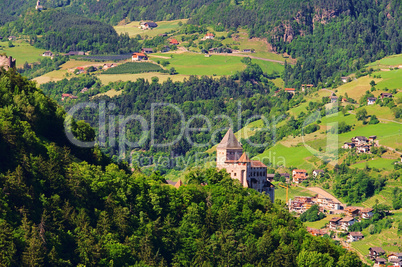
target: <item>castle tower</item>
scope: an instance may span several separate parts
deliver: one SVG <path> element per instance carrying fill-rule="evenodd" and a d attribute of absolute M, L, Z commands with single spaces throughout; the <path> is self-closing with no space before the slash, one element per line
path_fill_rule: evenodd
<path fill-rule="evenodd" d="M 220 169 L 225 168 L 226 164 L 224 163 L 227 161 L 235 161 L 239 160 L 239 159 L 243 153 L 243 149 L 241 145 L 236 138 L 232 130 L 233 129 L 229 129 L 220 143 L 218 144 L 217 149 L 217 153 L 216 157 L 217 163 L 217 168 Z"/>

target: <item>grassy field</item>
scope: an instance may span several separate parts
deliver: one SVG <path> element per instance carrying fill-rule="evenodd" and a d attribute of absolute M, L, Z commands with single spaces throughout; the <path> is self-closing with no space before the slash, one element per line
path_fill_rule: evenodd
<path fill-rule="evenodd" d="M 287 147 L 282 144 L 278 143 L 276 145 L 265 151 L 261 154 L 260 154 L 253 158 L 262 161 L 265 159 L 269 160 L 274 166 L 280 166 L 289 167 L 293 166 L 311 171 L 315 167 L 315 163 L 320 160 L 314 156 L 306 147 L 302 145 L 295 147 Z"/>
<path fill-rule="evenodd" d="M 118 96 L 122 94 L 123 90 L 117 91 L 114 89 L 112 89 L 108 91 L 107 92 L 98 94 L 92 97 L 93 98 L 103 96 L 105 95 L 111 98 L 116 97 L 114 96 Z"/>
<path fill-rule="evenodd" d="M 392 180 L 388 180 L 386 185 L 380 193 L 373 196 L 361 203 L 357 203 L 355 204 L 356 206 L 373 207 L 376 203 L 377 199 L 379 204 L 385 204 L 390 205 L 392 202 L 393 194 L 392 192 L 395 187 L 400 187 L 400 182 L 398 181 Z"/>
<path fill-rule="evenodd" d="M 138 34 L 142 36 L 143 37 L 146 35 L 150 37 L 152 37 L 169 32 L 173 30 L 175 31 L 179 29 L 180 27 L 178 22 L 182 22 L 184 25 L 187 21 L 187 19 L 183 19 L 179 20 L 167 21 L 162 21 L 156 22 L 159 26 L 151 30 L 143 30 L 139 28 L 138 28 L 140 24 L 140 21 L 134 21 L 126 25 L 120 26 L 115 26 L 114 29 L 115 29 L 117 33 L 121 34 L 122 33 L 128 33 L 130 37 L 134 37 Z"/>
<path fill-rule="evenodd" d="M 252 59 L 252 63 L 253 62 L 259 65 L 264 73 L 266 73 L 270 74 L 274 72 L 277 72 L 278 74 L 282 73 L 284 69 L 284 65 L 278 63 L 267 61 L 255 59 Z"/>
<path fill-rule="evenodd" d="M 282 55 L 271 52 L 268 44 L 262 39 L 257 38 L 249 39 L 248 35 L 247 30 L 243 29 L 239 29 L 239 33 L 234 33 L 231 38 L 227 38 L 221 42 L 224 44 L 233 47 L 237 46 L 241 52 L 244 49 L 254 49 L 256 52 L 249 55 L 270 59 L 283 61 L 288 60 L 288 62 L 292 62 L 292 60 L 284 57 Z M 250 53 L 243 53 L 247 55 Z"/>
<path fill-rule="evenodd" d="M 101 80 L 102 84 L 107 84 L 111 82 L 122 81 L 135 81 L 140 78 L 142 78 L 151 82 L 153 76 L 158 78 L 160 83 L 164 82 L 170 79 L 175 82 L 176 81 L 182 81 L 186 78 L 190 78 L 189 77 L 188 75 L 182 75 L 178 74 L 176 75 L 172 75 L 156 73 L 142 73 L 138 74 L 123 74 L 109 75 L 105 74 L 97 75 L 97 77 Z"/>
<path fill-rule="evenodd" d="M 166 60 L 170 62 L 170 63 L 166 68 L 174 67 L 179 74 L 190 75 L 206 75 L 210 76 L 215 75 L 219 76 L 224 75 L 231 75 L 238 71 L 244 70 L 246 66 L 245 64 L 241 62 L 241 57 L 223 56 L 212 55 L 211 57 L 206 57 L 202 54 L 184 53 L 179 53 L 177 54 L 173 54 L 173 58 Z M 166 57 L 166 54 L 161 55 Z"/>
<path fill-rule="evenodd" d="M 0 53 L 5 53 L 8 55 L 6 56 L 11 56 L 16 59 L 17 67 L 22 67 L 25 62 L 31 63 L 36 62 L 41 58 L 42 54 L 45 50 L 43 49 L 39 49 L 32 46 L 30 44 L 23 41 L 15 41 L 12 43 L 16 46 L 9 49 L 8 45 L 8 41 L 6 42 L 0 42 Z"/>
<path fill-rule="evenodd" d="M 378 89 L 382 89 L 386 88 L 391 89 L 398 89 L 402 88 L 402 78 L 401 80 L 402 73 L 402 69 L 397 69 L 399 70 L 385 71 L 377 72 L 376 74 L 381 76 L 382 80 L 381 81 L 377 83 L 376 88 Z"/>
<path fill-rule="evenodd" d="M 365 76 L 355 80 L 354 80 L 341 86 L 337 88 L 337 93 L 335 93 L 339 96 L 341 95 L 345 96 L 345 93 L 347 93 L 349 97 L 359 102 L 360 98 L 365 94 L 365 92 L 371 88 L 370 83 L 373 79 L 377 84 L 383 80 L 381 79 L 376 79 L 371 77 Z"/>
<path fill-rule="evenodd" d="M 289 190 L 289 199 L 293 199 L 296 196 L 313 196 L 311 192 L 307 189 L 302 188 L 298 187 L 290 187 Z M 276 186 L 275 189 L 275 199 L 280 199 L 278 200 L 286 201 L 286 189 L 278 186 Z"/>
<path fill-rule="evenodd" d="M 367 65 L 369 66 L 386 67 L 393 66 L 397 66 L 402 65 L 402 54 L 397 54 L 399 55 L 395 55 L 389 56 L 384 58 L 369 64 Z"/>
<path fill-rule="evenodd" d="M 376 168 L 382 170 L 380 169 L 387 170 L 392 170 L 394 169 L 394 165 L 395 159 L 389 159 L 379 158 L 375 158 L 375 159 L 367 161 L 368 162 L 362 162 L 357 164 L 351 165 L 351 168 L 364 169 L 366 165 L 371 168 Z"/>
<path fill-rule="evenodd" d="M 56 82 L 61 80 L 65 78 L 69 79 L 75 76 L 71 76 L 67 77 L 65 76 L 67 72 L 64 70 L 60 69 L 60 70 L 53 71 L 39 77 L 34 78 L 33 81 L 35 81 L 39 84 L 42 84 L 50 82 Z"/>
<path fill-rule="evenodd" d="M 327 223 L 328 223 L 330 222 L 328 221 L 334 217 L 340 216 L 338 215 L 328 215 L 323 219 L 318 221 L 312 222 L 304 222 L 304 225 L 307 227 L 315 228 L 316 229 L 320 229 L 324 227 Z"/>

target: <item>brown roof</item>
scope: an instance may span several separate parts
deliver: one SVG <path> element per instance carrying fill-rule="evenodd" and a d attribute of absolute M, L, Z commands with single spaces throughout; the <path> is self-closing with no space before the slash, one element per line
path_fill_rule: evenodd
<path fill-rule="evenodd" d="M 285 91 L 295 91 L 295 88 L 285 88 Z"/>
<path fill-rule="evenodd" d="M 330 219 L 330 222 L 337 222 L 341 220 L 343 218 L 338 217 L 334 217 Z"/>
<path fill-rule="evenodd" d="M 240 158 L 239 158 L 238 162 L 250 162 L 250 160 L 246 153 L 244 152 Z"/>
<path fill-rule="evenodd" d="M 229 128 L 229 129 L 221 141 L 218 145 L 217 148 L 234 149 L 242 149 L 242 147 L 241 145 L 236 138 L 231 128 Z"/>
<path fill-rule="evenodd" d="M 374 210 L 371 208 L 364 208 L 362 209 L 361 210 L 362 213 L 372 212 Z"/>
<path fill-rule="evenodd" d="M 356 237 L 363 237 L 364 235 L 360 232 L 350 232 L 349 235 Z"/>
<path fill-rule="evenodd" d="M 369 249 L 370 251 L 374 251 L 378 253 L 385 253 L 385 251 L 380 247 L 370 247 Z"/>
<path fill-rule="evenodd" d="M 352 217 L 345 217 L 339 222 L 348 222 L 354 220 L 354 218 Z"/>
<path fill-rule="evenodd" d="M 266 168 L 267 166 L 260 161 L 256 160 L 252 160 L 254 161 L 251 161 L 251 167 L 257 168 L 262 167 Z"/>

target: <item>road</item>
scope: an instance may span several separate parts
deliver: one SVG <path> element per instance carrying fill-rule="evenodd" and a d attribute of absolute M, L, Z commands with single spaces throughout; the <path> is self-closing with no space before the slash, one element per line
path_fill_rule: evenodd
<path fill-rule="evenodd" d="M 326 191 L 318 187 L 306 187 L 306 189 L 307 189 L 317 194 L 318 194 L 323 197 L 332 199 L 335 202 L 341 203 L 342 205 L 342 202 L 332 195 Z"/>

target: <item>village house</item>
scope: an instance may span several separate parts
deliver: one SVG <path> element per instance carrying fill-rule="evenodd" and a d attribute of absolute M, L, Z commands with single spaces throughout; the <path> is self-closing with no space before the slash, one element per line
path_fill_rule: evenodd
<path fill-rule="evenodd" d="M 40 11 L 44 9 L 45 8 L 41 5 L 40 0 L 38 0 L 35 8 L 36 10 Z"/>
<path fill-rule="evenodd" d="M 172 39 L 168 42 L 172 45 L 179 45 L 179 43 L 176 39 Z"/>
<path fill-rule="evenodd" d="M 147 54 L 141 53 L 133 53 L 132 56 L 132 61 L 139 61 L 146 60 L 148 59 L 146 55 Z"/>
<path fill-rule="evenodd" d="M 285 178 L 286 180 L 286 182 L 290 182 L 290 174 L 286 173 L 280 173 L 280 176 Z"/>
<path fill-rule="evenodd" d="M 152 29 L 157 27 L 158 26 L 157 23 L 149 21 L 145 22 L 141 22 L 140 24 L 140 28 L 145 30 L 146 29 Z"/>
<path fill-rule="evenodd" d="M 164 46 L 161 51 L 162 53 L 169 52 L 171 50 L 169 46 Z"/>
<path fill-rule="evenodd" d="M 252 188 L 259 192 L 266 193 L 270 197 L 272 202 L 274 202 L 274 192 L 275 188 L 274 185 L 267 180 L 267 166 L 257 160 L 250 160 L 247 155 L 243 150 L 242 145 L 238 142 L 231 128 L 229 129 L 217 147 L 216 162 L 218 170 L 225 169 L 230 174 L 231 178 L 237 180 L 245 187 Z"/>
<path fill-rule="evenodd" d="M 290 93 L 294 95 L 296 93 L 295 88 L 285 88 L 285 92 Z"/>
<path fill-rule="evenodd" d="M 402 253 L 390 253 L 388 256 L 388 261 L 392 263 L 395 265 L 393 266 L 399 266 L 394 264 L 400 264 L 399 263 L 402 261 Z"/>
<path fill-rule="evenodd" d="M 153 53 L 153 49 L 151 48 L 142 48 L 141 51 L 143 53 L 150 54 L 148 53 Z"/>
<path fill-rule="evenodd" d="M 61 100 L 64 101 L 65 99 L 66 98 L 75 99 L 79 98 L 78 97 L 71 94 L 65 93 L 63 94 L 62 95 Z"/>
<path fill-rule="evenodd" d="M 362 146 L 360 146 L 356 148 L 356 151 L 360 153 L 366 153 L 370 152 L 370 146 L 366 145 Z"/>
<path fill-rule="evenodd" d="M 369 255 L 371 259 L 374 259 L 379 257 L 383 255 L 385 255 L 385 251 L 380 247 L 370 247 L 369 250 Z"/>
<path fill-rule="evenodd" d="M 9 36 L 8 39 L 10 41 L 15 41 L 16 40 L 16 36 Z"/>
<path fill-rule="evenodd" d="M 313 197 L 300 196 L 296 196 L 294 199 L 290 199 L 289 202 L 289 211 L 293 211 L 300 214 L 305 212 L 306 211 L 312 206 L 316 203 L 313 202 Z"/>
<path fill-rule="evenodd" d="M 349 227 L 350 226 L 352 225 L 356 222 L 354 218 L 352 217 L 347 216 L 347 217 L 342 218 L 339 222 L 340 229 L 345 230 L 343 231 L 348 231 Z"/>
<path fill-rule="evenodd" d="M 45 51 L 42 55 L 42 56 L 47 57 L 53 57 L 53 53 L 50 51 Z"/>
<path fill-rule="evenodd" d="M 86 87 L 84 87 L 80 92 L 80 93 L 84 93 L 88 91 L 89 89 Z"/>
<path fill-rule="evenodd" d="M 338 97 L 334 95 L 333 94 L 330 98 L 330 102 L 332 103 L 336 103 L 338 101 Z"/>
<path fill-rule="evenodd" d="M 85 71 L 84 67 L 77 67 L 75 72 L 77 75 L 80 74 L 85 73 Z"/>
<path fill-rule="evenodd" d="M 376 140 L 377 136 L 375 135 L 371 136 L 369 136 L 368 141 L 372 143 Z"/>
<path fill-rule="evenodd" d="M 215 37 L 213 33 L 208 33 L 205 35 L 205 39 L 214 39 L 214 37 Z"/>
<path fill-rule="evenodd" d="M 392 98 L 393 94 L 392 96 L 392 93 L 381 93 L 380 96 L 381 99 L 388 98 Z"/>
<path fill-rule="evenodd" d="M 267 174 L 267 177 L 268 181 L 272 182 L 274 179 L 275 174 Z"/>
<path fill-rule="evenodd" d="M 366 145 L 368 142 L 369 141 L 368 138 L 367 138 L 363 136 L 357 136 L 355 137 L 354 137 L 350 140 L 354 143 L 355 143 L 356 146 L 362 145 Z"/>
<path fill-rule="evenodd" d="M 383 258 L 375 258 L 375 264 L 379 267 L 385 267 L 386 265 L 386 260 Z"/>
<path fill-rule="evenodd" d="M 302 92 L 306 91 L 306 90 L 314 87 L 314 85 L 312 84 L 302 84 L 301 87 Z"/>
<path fill-rule="evenodd" d="M 347 149 L 351 149 L 355 147 L 355 143 L 351 142 L 345 142 L 343 146 L 342 147 L 342 148 Z"/>
<path fill-rule="evenodd" d="M 249 53 L 253 52 L 252 51 L 251 49 L 243 49 L 242 52 Z"/>
<path fill-rule="evenodd" d="M 12 56 L 8 57 L 5 55 L 0 55 L 0 68 L 5 68 L 3 69 L 7 70 L 11 68 L 16 68 L 16 59 L 12 58 Z"/>
<path fill-rule="evenodd" d="M 340 224 L 340 221 L 343 219 L 339 217 L 334 217 L 330 219 L 329 224 L 329 228 L 332 230 L 336 230 Z"/>
<path fill-rule="evenodd" d="M 316 229 L 308 227 L 307 226 L 307 231 L 314 236 L 325 236 L 323 235 L 328 234 L 328 230 L 326 229 Z"/>
<path fill-rule="evenodd" d="M 177 189 L 183 185 L 183 183 L 180 178 L 177 182 L 175 182 L 171 180 L 166 180 L 167 184 L 171 185 L 175 187 Z"/>
<path fill-rule="evenodd" d="M 306 170 L 302 169 L 295 169 L 292 171 L 292 175 L 293 181 L 294 183 L 298 184 L 308 179 L 308 175 Z"/>
<path fill-rule="evenodd" d="M 110 64 L 104 64 L 102 67 L 103 70 L 108 70 L 106 69 L 112 68 L 117 66 L 117 65 L 112 63 Z"/>
<path fill-rule="evenodd" d="M 313 170 L 313 176 L 316 177 L 320 175 L 323 175 L 325 173 L 324 170 Z"/>
<path fill-rule="evenodd" d="M 364 238 L 364 235 L 360 232 L 350 232 L 347 237 L 347 242 L 353 242 L 358 241 Z"/>
<path fill-rule="evenodd" d="M 167 37 L 167 34 L 165 33 L 161 34 L 157 35 L 159 36 L 164 37 Z"/>
<path fill-rule="evenodd" d="M 360 210 L 361 218 L 364 219 L 371 219 L 373 216 L 373 209 L 371 208 L 364 208 Z"/>
<path fill-rule="evenodd" d="M 378 98 L 372 97 L 368 97 L 367 100 L 367 105 L 371 105 L 375 104 L 375 103 L 377 99 Z"/>
<path fill-rule="evenodd" d="M 342 82 L 344 83 L 348 82 L 348 77 L 341 77 Z"/>
<path fill-rule="evenodd" d="M 359 208 L 350 206 L 351 207 L 346 207 L 345 210 L 345 212 L 347 216 L 356 217 L 358 216 L 360 212 Z"/>

